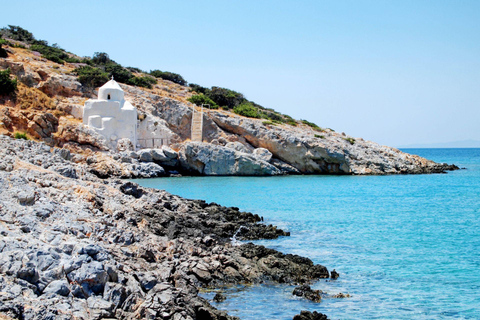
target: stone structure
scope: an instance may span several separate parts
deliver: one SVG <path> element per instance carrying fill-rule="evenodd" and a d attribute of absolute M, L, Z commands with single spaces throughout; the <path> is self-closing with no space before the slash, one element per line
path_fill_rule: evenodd
<path fill-rule="evenodd" d="M 137 143 L 137 109 L 129 102 L 124 99 L 124 91 L 113 78 L 100 88 L 99 87 L 98 99 L 90 99 L 86 101 L 83 110 L 83 123 L 92 128 L 97 132 L 106 138 L 109 147 L 116 149 L 118 141 L 127 139 L 131 141 L 134 147 Z"/>

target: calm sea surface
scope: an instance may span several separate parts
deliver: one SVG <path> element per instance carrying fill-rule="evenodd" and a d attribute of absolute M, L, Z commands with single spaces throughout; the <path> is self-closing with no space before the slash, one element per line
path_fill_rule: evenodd
<path fill-rule="evenodd" d="M 331 294 L 348 293 L 353 297 L 344 299 L 326 298 L 319 304 L 292 297 L 292 287 L 281 285 L 242 287 L 226 289 L 227 301 L 213 305 L 243 319 L 290 319 L 301 310 L 319 311 L 328 315 L 330 319 L 480 319 L 480 149 L 406 149 L 405 151 L 440 162 L 452 163 L 468 168 L 446 174 L 391 176 L 301 176 L 257 178 L 253 177 L 190 177 L 137 180 L 141 185 L 162 189 L 188 198 L 203 199 L 262 215 L 267 223 L 275 224 L 291 232 L 292 236 L 279 239 L 255 242 L 284 252 L 302 255 L 341 273 L 337 281 L 321 281 L 314 283 L 312 287 Z M 204 297 L 211 299 L 215 293 L 205 293 Z"/>

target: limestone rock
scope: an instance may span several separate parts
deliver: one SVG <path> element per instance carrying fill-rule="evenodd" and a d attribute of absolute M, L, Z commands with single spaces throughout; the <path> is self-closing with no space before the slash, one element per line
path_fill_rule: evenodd
<path fill-rule="evenodd" d="M 69 96 L 80 95 L 82 91 L 82 86 L 80 82 L 78 82 L 75 76 L 61 74 L 52 75 L 52 76 L 38 86 L 38 88 L 45 93 L 50 96 L 55 96 L 57 95 L 71 97 Z"/>
<path fill-rule="evenodd" d="M 117 149 L 119 152 L 128 151 L 134 151 L 134 146 L 131 140 L 127 138 L 122 138 L 117 140 Z"/>
<path fill-rule="evenodd" d="M 268 149 L 262 148 L 258 148 L 253 151 L 253 154 L 262 160 L 268 162 L 270 162 L 272 158 L 272 154 Z"/>
<path fill-rule="evenodd" d="M 225 146 L 225 147 L 230 148 L 237 151 L 245 153 L 251 153 L 249 149 L 243 144 L 237 141 L 233 142 L 228 142 Z M 262 160 L 264 160 L 263 158 Z"/>
<path fill-rule="evenodd" d="M 58 139 L 62 145 L 63 144 L 69 142 L 75 142 L 81 145 L 88 145 L 97 148 L 101 150 L 109 150 L 108 146 L 107 141 L 103 136 L 99 134 L 94 130 L 82 124 L 77 124 L 68 122 L 64 117 L 60 121 L 58 128 Z"/>
<path fill-rule="evenodd" d="M 196 174 L 207 175 L 277 175 L 283 173 L 278 169 L 269 163 L 259 159 L 252 155 L 237 151 L 225 147 L 212 145 L 207 143 L 189 142 L 184 145 L 179 154 L 180 162 L 183 168 Z"/>
<path fill-rule="evenodd" d="M 211 112 L 211 117 L 220 128 L 229 132 L 243 137 L 250 144 L 256 148 L 264 148 L 269 150 L 275 158 L 294 167 L 302 173 L 312 174 L 390 174 L 442 172 L 446 170 L 456 169 L 445 164 L 439 164 L 417 156 L 407 154 L 395 149 L 336 133 L 329 129 L 326 129 L 318 135 L 312 128 L 294 127 L 283 125 L 265 127 L 261 120 L 245 118 L 238 116 L 228 116 L 219 112 Z"/>

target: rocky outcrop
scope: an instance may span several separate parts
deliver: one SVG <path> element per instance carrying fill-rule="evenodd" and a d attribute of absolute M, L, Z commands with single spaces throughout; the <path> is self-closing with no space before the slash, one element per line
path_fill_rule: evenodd
<path fill-rule="evenodd" d="M 448 170 L 458 169 L 458 167 L 445 164 L 439 164 L 417 156 L 404 153 L 396 149 L 379 145 L 373 142 L 353 138 L 344 134 L 339 134 L 329 129 L 319 132 L 307 127 L 295 127 L 284 125 L 268 126 L 263 124 L 261 120 L 246 118 L 212 111 L 211 117 L 219 127 L 228 132 L 244 137 L 248 143 L 257 148 L 264 148 L 270 151 L 273 156 L 294 167 L 302 173 L 307 174 L 388 174 L 423 173 L 439 173 Z"/>
<path fill-rule="evenodd" d="M 325 314 L 319 313 L 315 311 L 312 312 L 303 310 L 299 315 L 295 315 L 293 319 L 294 320 L 328 320 L 328 318 Z"/>
<path fill-rule="evenodd" d="M 266 176 L 283 174 L 281 170 L 269 163 L 253 155 L 238 151 L 234 149 L 226 147 L 218 146 L 206 143 L 190 142 L 184 144 L 179 153 L 180 162 L 183 168 L 195 174 L 219 176 L 224 175 L 253 175 Z"/>
<path fill-rule="evenodd" d="M 232 243 L 231 238 L 246 239 L 273 238 L 288 234 L 270 225 L 260 224 L 260 216 L 198 200 L 186 200 L 163 191 L 143 188 L 134 183 L 110 178 L 101 180 L 92 170 L 101 160 L 99 154 L 91 152 L 86 161 L 81 160 L 86 156 L 39 143 L 0 136 L 0 293 L 0 314 L 16 319 L 101 319 L 110 318 L 133 319 L 236 319 L 216 309 L 198 295 L 198 287 L 246 283 L 260 283 L 268 281 L 301 283 L 328 276 L 328 270 L 306 258 L 294 255 L 285 255 L 274 250 L 252 244 Z"/>
<path fill-rule="evenodd" d="M 312 290 L 310 286 L 308 285 L 304 285 L 297 287 L 294 289 L 292 294 L 299 297 L 303 297 L 308 300 L 315 302 L 320 302 L 321 300 L 321 293 L 323 293 L 319 290 Z"/>
<path fill-rule="evenodd" d="M 66 143 L 72 142 L 77 143 L 81 145 L 87 145 L 99 150 L 109 150 L 108 144 L 105 138 L 94 130 L 82 124 L 68 121 L 66 118 L 62 118 L 60 122 L 58 127 L 57 140 L 58 145 L 62 146 Z"/>

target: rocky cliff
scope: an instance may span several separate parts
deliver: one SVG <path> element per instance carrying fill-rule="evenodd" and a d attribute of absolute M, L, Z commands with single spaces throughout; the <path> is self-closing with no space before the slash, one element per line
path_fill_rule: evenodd
<path fill-rule="evenodd" d="M 126 99 L 136 106 L 139 112 L 139 126 L 148 115 L 148 126 L 166 133 L 171 137 L 168 144 L 179 153 L 178 161 L 166 170 L 188 174 L 211 175 L 266 175 L 289 174 L 354 174 L 358 175 L 373 174 L 436 173 L 456 169 L 456 167 L 437 163 L 359 138 L 355 138 L 326 129 L 314 128 L 300 121 L 293 121 L 288 124 L 244 117 L 225 110 L 212 110 L 204 113 L 203 143 L 190 143 L 192 111 L 195 106 L 186 100 L 194 94 L 191 88 L 158 78 L 151 89 L 143 88 L 122 84 Z M 44 141 L 51 146 L 64 147 L 76 152 L 87 149 L 113 153 L 120 151 L 108 148 L 106 140 L 80 122 L 84 100 L 97 96 L 95 90 L 82 86 L 71 72 L 80 64 L 68 63 L 59 64 L 45 59 L 37 52 L 13 46 L 7 46 L 8 57 L 0 59 L 0 69 L 8 68 L 19 81 L 17 97 L 0 97 L 0 132 L 11 136 L 16 132 L 25 132 L 33 139 Z"/>

